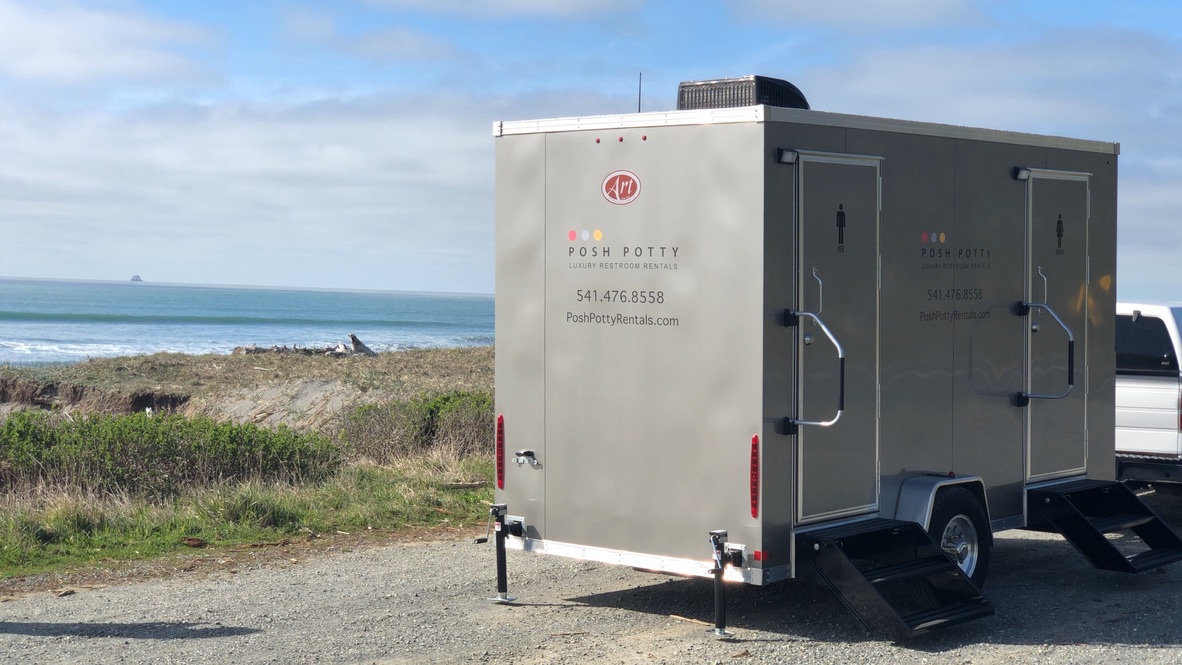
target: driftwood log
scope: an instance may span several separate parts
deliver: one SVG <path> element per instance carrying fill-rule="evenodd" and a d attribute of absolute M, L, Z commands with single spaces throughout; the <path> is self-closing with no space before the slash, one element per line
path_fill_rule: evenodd
<path fill-rule="evenodd" d="M 349 336 L 352 346 L 339 342 L 334 346 L 329 346 L 321 348 L 311 348 L 298 346 L 276 345 L 269 347 L 261 347 L 253 345 L 234 347 L 232 355 L 275 354 L 323 355 L 334 357 L 342 357 L 356 355 L 374 356 L 378 355 L 353 334 L 349 332 Z"/>
<path fill-rule="evenodd" d="M 375 356 L 378 354 L 369 348 L 353 333 L 349 333 L 349 337 L 351 341 L 354 353 L 371 356 Z"/>

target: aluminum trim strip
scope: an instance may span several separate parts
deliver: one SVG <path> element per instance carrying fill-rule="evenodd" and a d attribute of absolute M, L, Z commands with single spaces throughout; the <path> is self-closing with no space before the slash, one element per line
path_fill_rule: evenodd
<path fill-rule="evenodd" d="M 1116 458 L 1164 462 L 1175 462 L 1182 461 L 1182 455 L 1163 453 L 1154 454 L 1146 453 L 1116 452 Z M 1125 428 L 1132 430 L 1142 430 L 1146 428 Z"/>
<path fill-rule="evenodd" d="M 768 107 L 766 120 L 770 122 L 779 121 L 854 129 L 861 129 L 954 138 L 959 138 L 1017 144 L 1070 149 L 1107 154 L 1119 155 L 1119 143 L 1034 134 L 1012 131 L 915 121 L 776 107 Z"/>
<path fill-rule="evenodd" d="M 1068 149 L 1116 155 L 1120 154 L 1120 143 L 1054 136 L 917 121 L 903 120 L 760 105 L 747 107 L 677 111 L 494 122 L 493 136 L 598 129 L 751 122 L 789 122 L 809 125 L 897 132 L 933 136 Z"/>
<path fill-rule="evenodd" d="M 642 128 L 668 126 L 720 124 L 759 122 L 765 121 L 765 105 L 733 108 L 627 114 L 513 121 L 498 121 L 493 124 L 493 136 L 591 130 Z"/>
<path fill-rule="evenodd" d="M 1028 495 L 1033 490 L 1037 490 L 1078 481 L 1087 480 L 1086 474 L 1079 474 L 1070 476 L 1026 484 L 1024 494 Z"/>
<path fill-rule="evenodd" d="M 1066 171 L 1062 170 L 1031 167 L 1021 167 L 1025 170 L 1029 172 L 1029 179 L 1037 178 L 1069 181 L 1088 182 L 1093 174 L 1089 172 Z"/>
<path fill-rule="evenodd" d="M 506 548 L 529 552 L 630 567 L 656 572 L 687 576 L 712 578 L 713 560 L 694 560 L 565 543 L 528 538 L 507 537 Z M 765 583 L 770 571 L 766 569 L 736 568 L 728 565 L 724 573 L 724 580 L 754 584 Z"/>

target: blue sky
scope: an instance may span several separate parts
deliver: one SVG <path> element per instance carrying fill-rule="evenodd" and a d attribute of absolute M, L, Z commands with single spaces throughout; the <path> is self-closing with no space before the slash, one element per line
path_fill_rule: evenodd
<path fill-rule="evenodd" d="M 493 288 L 493 121 L 634 111 L 639 73 L 644 75 L 643 111 L 672 109 L 678 81 L 755 74 L 786 78 L 801 87 L 814 109 L 1121 142 L 1118 297 L 1128 300 L 1182 300 L 1182 273 L 1174 272 L 1182 245 L 1182 4 L 1171 2 L 1011 2 L 1007 0 L 681 0 L 327 0 L 299 2 L 280 0 L 0 0 L 0 276 L 124 280 L 137 273 L 150 281 L 397 290 L 491 292 Z"/>

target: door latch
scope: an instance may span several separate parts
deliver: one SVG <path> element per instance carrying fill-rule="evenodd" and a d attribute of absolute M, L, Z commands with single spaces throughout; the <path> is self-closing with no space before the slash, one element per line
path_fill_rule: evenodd
<path fill-rule="evenodd" d="M 533 450 L 526 449 L 515 452 L 515 456 L 512 460 L 517 463 L 519 467 L 528 463 L 531 467 L 539 467 L 541 463 L 537 458 Z"/>

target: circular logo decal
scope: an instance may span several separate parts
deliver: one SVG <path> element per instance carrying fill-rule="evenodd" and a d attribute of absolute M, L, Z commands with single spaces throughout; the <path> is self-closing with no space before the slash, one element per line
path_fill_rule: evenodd
<path fill-rule="evenodd" d="M 607 175 L 602 182 L 601 191 L 606 200 L 614 204 L 623 205 L 630 203 L 639 196 L 641 189 L 640 181 L 636 175 L 626 170 L 618 170 Z"/>

